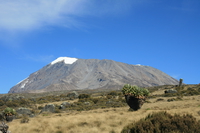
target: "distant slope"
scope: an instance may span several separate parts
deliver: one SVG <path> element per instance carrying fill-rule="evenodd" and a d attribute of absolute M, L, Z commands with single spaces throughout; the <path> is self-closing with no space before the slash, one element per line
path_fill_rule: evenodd
<path fill-rule="evenodd" d="M 170 76 L 159 70 L 149 66 L 137 65 L 131 65 L 111 60 L 85 59 L 80 59 L 64 57 L 61 57 L 56 60 L 41 69 L 36 72 L 32 73 L 29 77 L 19 83 L 10 89 L 9 93 L 30 92 L 43 92 L 50 91 L 69 90 L 92 89 L 102 89 L 100 88 L 109 89 L 120 89 L 123 85 L 127 83 L 144 87 L 169 84 L 170 85 L 178 84 L 178 81 Z"/>

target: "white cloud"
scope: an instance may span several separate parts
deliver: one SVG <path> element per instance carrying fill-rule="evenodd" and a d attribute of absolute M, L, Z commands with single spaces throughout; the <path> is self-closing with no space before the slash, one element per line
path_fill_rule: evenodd
<path fill-rule="evenodd" d="M 55 57 L 52 55 L 27 55 L 22 58 L 20 59 L 26 60 L 30 60 L 35 62 L 39 62 L 50 63 Z"/>
<path fill-rule="evenodd" d="M 174 79 L 179 79 L 181 75 L 179 74 L 171 74 L 171 77 L 176 78 Z"/>
<path fill-rule="evenodd" d="M 81 1 L 85 2 L 83 1 L 85 0 L 76 0 L 76 2 L 73 2 L 73 0 L 34 0 L 30 1 L 24 0 L 9 0 L 3 1 L 4 0 L 0 1 L 0 29 L 3 30 L 15 31 L 16 30 L 29 30 L 41 27 L 41 26 L 51 24 L 58 24 L 63 18 L 62 14 L 71 15 L 75 15 L 79 13 L 74 9 L 77 9 L 79 5 L 83 3 Z"/>
<path fill-rule="evenodd" d="M 0 31 L 12 32 L 25 31 L 29 31 L 38 29 L 44 26 L 50 25 L 59 26 L 64 26 L 70 28 L 75 26 L 76 28 L 80 24 L 76 18 L 79 17 L 83 17 L 89 15 L 98 15 L 122 12 L 130 8 L 130 6 L 133 0 L 97 0 L 99 1 L 93 0 L 0 0 Z"/>

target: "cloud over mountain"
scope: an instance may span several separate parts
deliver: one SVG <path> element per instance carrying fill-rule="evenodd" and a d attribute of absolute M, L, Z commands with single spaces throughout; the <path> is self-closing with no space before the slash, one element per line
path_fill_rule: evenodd
<path fill-rule="evenodd" d="M 96 15 L 107 14 L 117 12 L 121 12 L 128 9 L 130 7 L 130 3 L 133 3 L 129 0 L 106 0 L 97 1 L 89 0 L 34 0 L 30 1 L 24 0 L 7 0 L 5 1 L 1 0 L 0 3 L 0 31 L 7 31 L 11 32 L 20 31 L 28 31 L 37 29 L 42 27 L 45 26 L 51 25 L 56 26 L 64 26 L 69 28 L 74 27 L 80 26 L 80 24 L 78 20 L 78 17 L 83 17 L 89 15 Z"/>

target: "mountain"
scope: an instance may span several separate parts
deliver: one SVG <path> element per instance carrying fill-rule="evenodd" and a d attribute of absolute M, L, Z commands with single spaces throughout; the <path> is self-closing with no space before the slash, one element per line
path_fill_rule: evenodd
<path fill-rule="evenodd" d="M 10 89 L 9 93 L 19 93 L 24 92 L 29 93 L 33 93 L 53 91 L 70 90 L 93 89 L 120 89 L 123 85 L 128 83 L 134 85 L 145 87 L 161 85 L 171 85 L 178 84 L 178 81 L 163 72 L 159 70 L 149 66 L 137 65 L 132 65 L 111 60 L 103 59 L 105 60 L 91 59 L 81 59 L 65 57 L 60 57 L 41 69 L 33 73 L 27 78 L 20 82 L 16 85 Z"/>

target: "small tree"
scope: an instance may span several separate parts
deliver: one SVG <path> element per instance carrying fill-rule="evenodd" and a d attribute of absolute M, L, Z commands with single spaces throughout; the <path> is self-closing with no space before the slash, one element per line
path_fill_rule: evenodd
<path fill-rule="evenodd" d="M 133 96 L 137 98 L 143 98 L 149 95 L 149 91 L 147 89 L 138 87 L 139 86 L 131 86 L 130 84 L 126 84 L 126 86 L 125 84 L 122 90 L 122 92 L 124 95 L 128 95 Z"/>
<path fill-rule="evenodd" d="M 6 107 L 3 111 L 4 117 L 5 115 L 5 120 L 8 121 L 12 121 L 14 117 L 14 116 L 16 113 L 15 109 L 7 107 L 7 109 Z"/>
<path fill-rule="evenodd" d="M 130 108 L 134 110 L 137 110 L 141 108 L 141 107 L 144 103 L 146 98 L 149 94 L 149 91 L 147 89 L 138 87 L 139 86 L 131 86 L 130 84 L 126 84 L 122 89 L 122 92 L 125 96 L 126 101 Z"/>

